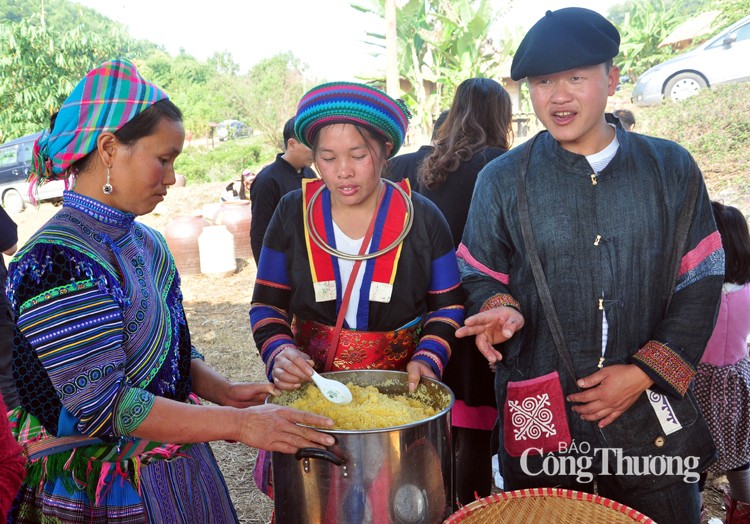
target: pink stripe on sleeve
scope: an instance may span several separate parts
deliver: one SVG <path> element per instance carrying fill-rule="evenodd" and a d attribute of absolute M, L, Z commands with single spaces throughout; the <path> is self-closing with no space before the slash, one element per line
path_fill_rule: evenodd
<path fill-rule="evenodd" d="M 461 242 L 457 251 L 457 257 L 462 259 L 474 268 L 508 286 L 510 279 L 508 274 L 493 271 L 486 266 L 477 261 L 470 253 L 467 247 Z"/>
<path fill-rule="evenodd" d="M 722 247 L 720 233 L 716 231 L 702 240 L 696 247 L 685 255 L 682 259 L 679 272 L 680 277 L 696 267 L 711 254 Z"/>

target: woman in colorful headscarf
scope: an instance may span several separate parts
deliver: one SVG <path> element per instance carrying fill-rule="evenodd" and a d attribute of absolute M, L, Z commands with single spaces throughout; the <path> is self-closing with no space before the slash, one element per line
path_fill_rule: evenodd
<path fill-rule="evenodd" d="M 65 192 L 61 210 L 28 241 L 10 264 L 8 294 L 17 319 L 14 341 L 14 374 L 22 406 L 10 413 L 11 425 L 28 458 L 26 479 L 11 513 L 11 522 L 162 522 L 221 523 L 238 521 L 224 482 L 207 442 L 223 439 L 290 453 L 300 446 L 330 445 L 332 438 L 296 424 L 331 424 L 323 417 L 261 404 L 266 395 L 279 393 L 272 384 L 232 383 L 207 366 L 191 344 L 175 265 L 162 236 L 134 219 L 153 210 L 175 182 L 174 163 L 185 140 L 180 111 L 159 88 L 144 80 L 129 61 L 113 60 L 93 70 L 79 82 L 35 147 L 35 176 L 39 182 L 72 177 L 74 189 Z M 199 406 L 196 395 L 219 405 Z"/>
<path fill-rule="evenodd" d="M 464 319 L 463 300 L 452 237 L 444 217 L 430 201 L 410 191 L 408 181 L 394 184 L 381 178 L 388 158 L 396 154 L 403 142 L 409 115 L 404 104 L 367 85 L 340 82 L 320 85 L 307 93 L 298 104 L 295 128 L 297 137 L 314 151 L 314 161 L 322 179 L 305 181 L 302 190 L 290 193 L 279 202 L 264 239 L 250 313 L 250 318 L 255 342 L 267 367 L 268 376 L 280 390 L 292 390 L 309 380 L 313 370 L 376 369 L 407 370 L 410 390 L 414 390 L 422 376 L 439 379 L 450 356 L 455 331 Z M 259 478 L 256 468 L 256 481 L 268 492 L 268 477 Z"/>

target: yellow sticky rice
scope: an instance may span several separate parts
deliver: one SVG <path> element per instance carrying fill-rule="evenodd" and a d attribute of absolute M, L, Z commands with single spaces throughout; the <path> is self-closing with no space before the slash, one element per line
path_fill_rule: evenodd
<path fill-rule="evenodd" d="M 309 386 L 299 397 L 287 405 L 296 409 L 312 412 L 326 416 L 334 420 L 334 429 L 347 430 L 362 430 L 386 428 L 404 425 L 423 420 L 436 414 L 438 410 L 413 397 L 404 395 L 387 395 L 382 393 L 374 386 L 361 387 L 350 382 L 346 385 L 352 393 L 353 399 L 351 403 L 345 405 L 332 403 L 325 398 L 317 387 Z"/>

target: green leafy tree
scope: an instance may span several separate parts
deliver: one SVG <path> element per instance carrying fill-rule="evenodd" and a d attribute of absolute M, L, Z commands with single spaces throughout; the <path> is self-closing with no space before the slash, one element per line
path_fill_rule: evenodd
<path fill-rule="evenodd" d="M 55 31 L 62 32 L 78 27 L 89 33 L 107 34 L 117 32 L 124 34 L 126 31 L 124 26 L 83 5 L 65 0 L 0 0 L 0 23 L 6 22 L 17 23 L 24 21 L 32 25 L 46 26 Z"/>
<path fill-rule="evenodd" d="M 500 66 L 507 55 L 507 43 L 503 41 L 494 41 L 489 37 L 490 29 L 496 17 L 489 0 L 407 0 L 397 4 L 397 17 L 398 67 L 401 78 L 409 85 L 403 97 L 416 115 L 412 123 L 413 134 L 426 136 L 431 128 L 434 117 L 449 104 L 458 84 L 467 78 L 481 76 L 499 79 Z M 370 0 L 365 4 L 351 4 L 355 9 L 385 18 L 385 0 Z M 382 33 L 370 32 L 368 41 L 378 54 L 384 54 L 385 37 Z"/>
<path fill-rule="evenodd" d="M 708 2 L 703 11 L 719 10 L 720 14 L 714 24 L 717 28 L 726 26 L 750 14 L 750 0 L 715 0 Z"/>
<path fill-rule="evenodd" d="M 267 142 L 277 148 L 283 149 L 283 141 L 281 131 L 285 122 L 296 114 L 297 103 L 312 84 L 305 76 L 306 66 L 289 51 L 261 61 L 252 68 L 246 76 L 225 77 L 226 85 L 224 93 L 230 106 L 236 110 L 236 117 L 249 123 L 253 128 L 262 132 L 267 138 Z"/>
<path fill-rule="evenodd" d="M 48 126 L 50 116 L 57 111 L 76 83 L 92 68 L 104 61 L 116 57 L 131 57 L 137 47 L 134 41 L 117 33 L 104 36 L 86 31 L 80 26 L 60 33 L 46 25 L 42 26 L 22 20 L 18 22 L 0 24 L 0 103 L 0 131 L 3 141 L 40 130 Z"/>
<path fill-rule="evenodd" d="M 233 117 L 233 112 L 227 103 L 223 79 L 226 75 L 218 71 L 216 61 L 210 61 L 203 63 L 182 51 L 175 58 L 160 50 L 152 50 L 139 65 L 140 72 L 148 80 L 158 85 L 168 93 L 171 100 L 183 111 L 183 121 L 186 131 L 191 131 L 196 137 L 205 136 L 209 129 L 209 123 L 213 121 Z M 227 56 L 225 65 L 231 61 L 231 56 Z"/>
<path fill-rule="evenodd" d="M 623 19 L 618 28 L 621 36 L 620 53 L 615 59 L 615 63 L 619 66 L 621 71 L 635 81 L 639 75 L 654 65 L 663 62 L 678 53 L 670 46 L 659 47 L 660 43 L 667 37 L 672 30 L 685 20 L 682 0 L 636 0 L 630 3 L 630 12 L 626 12 Z"/>

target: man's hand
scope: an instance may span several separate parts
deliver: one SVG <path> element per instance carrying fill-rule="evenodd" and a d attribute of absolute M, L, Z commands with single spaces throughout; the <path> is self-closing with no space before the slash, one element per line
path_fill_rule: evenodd
<path fill-rule="evenodd" d="M 572 407 L 573 411 L 579 414 L 583 420 L 592 421 L 598 421 L 598 427 L 602 428 L 613 422 L 634 403 L 643 392 L 654 383 L 640 368 L 632 364 L 623 364 L 605 367 L 594 373 L 577 381 L 578 386 L 586 390 L 575 394 L 568 395 L 567 401 L 580 403 Z"/>
<path fill-rule="evenodd" d="M 493 345 L 507 341 L 519 330 L 523 327 L 525 321 L 520 312 L 511 307 L 504 306 L 484 311 L 469 317 L 465 320 L 464 325 L 456 331 L 456 336 L 460 338 L 476 335 L 475 342 L 476 346 L 492 365 L 503 358 L 501 353 L 494 349 Z"/>

